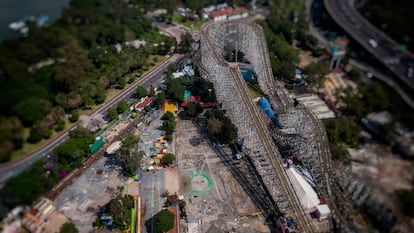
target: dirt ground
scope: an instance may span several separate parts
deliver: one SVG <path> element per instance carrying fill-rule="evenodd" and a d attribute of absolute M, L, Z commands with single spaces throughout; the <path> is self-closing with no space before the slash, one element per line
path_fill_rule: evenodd
<path fill-rule="evenodd" d="M 176 169 L 166 168 L 165 171 L 165 183 L 164 188 L 166 191 L 167 189 L 170 194 L 179 193 L 179 174 L 177 170 Z"/>
<path fill-rule="evenodd" d="M 177 129 L 175 145 L 177 159 L 180 177 L 180 194 L 184 195 L 184 200 L 187 202 L 186 209 L 189 221 L 200 220 L 199 228 L 200 232 L 224 232 L 234 230 L 241 233 L 268 232 L 270 231 L 264 223 L 264 219 L 260 215 L 254 217 L 250 216 L 239 220 L 237 218 L 257 212 L 258 210 L 238 183 L 205 141 L 191 121 L 183 120 L 177 120 Z"/>
<path fill-rule="evenodd" d="M 352 167 L 353 172 L 363 179 L 368 181 L 380 190 L 385 194 L 391 194 L 398 189 L 408 189 L 412 188 L 414 173 L 414 162 L 402 159 L 399 155 L 393 154 L 388 147 L 380 144 L 373 143 L 371 144 L 365 144 L 361 149 L 350 149 L 350 153 L 353 159 L 361 162 L 353 162 Z"/>
<path fill-rule="evenodd" d="M 58 211 L 55 211 L 49 216 L 48 221 L 44 226 L 43 233 L 59 233 L 59 230 L 62 225 L 67 222 L 68 222 L 68 218 L 64 215 Z"/>
<path fill-rule="evenodd" d="M 413 189 L 414 169 L 414 161 L 409 161 L 401 158 L 401 156 L 393 153 L 390 148 L 384 145 L 376 143 L 364 144 L 360 149 L 349 149 L 351 156 L 354 161 L 352 164 L 352 171 L 360 179 L 371 185 L 376 196 L 386 201 L 395 214 L 404 220 L 397 224 L 395 228 L 398 232 L 412 232 L 410 228 L 414 225 L 414 218 L 406 218 L 397 205 L 395 205 L 395 191 L 401 189 Z"/>
<path fill-rule="evenodd" d="M 96 212 L 99 208 L 107 203 L 118 189 L 118 187 L 122 187 L 123 191 L 126 191 L 127 179 L 119 173 L 119 168 L 111 163 L 109 158 L 104 157 L 95 162 L 95 163 L 70 185 L 63 190 L 54 201 L 54 204 L 58 210 L 66 216 L 76 225 L 80 232 L 88 232 L 94 229 L 92 225 L 96 218 Z"/>

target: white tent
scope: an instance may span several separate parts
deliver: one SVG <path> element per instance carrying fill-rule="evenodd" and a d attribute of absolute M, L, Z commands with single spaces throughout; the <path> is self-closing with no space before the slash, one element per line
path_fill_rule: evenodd
<path fill-rule="evenodd" d="M 319 199 L 315 191 L 295 169 L 296 168 L 292 167 L 288 169 L 287 168 L 287 173 L 290 180 L 302 205 L 302 207 L 306 210 L 313 208 L 315 208 L 319 203 Z"/>
<path fill-rule="evenodd" d="M 328 206 L 329 205 L 324 204 L 316 206 L 316 214 L 319 220 L 321 220 L 325 219 L 329 216 L 331 212 Z"/>
<path fill-rule="evenodd" d="M 121 146 L 121 141 L 116 141 L 113 143 L 107 148 L 106 153 L 109 154 L 115 154 L 115 153 Z"/>

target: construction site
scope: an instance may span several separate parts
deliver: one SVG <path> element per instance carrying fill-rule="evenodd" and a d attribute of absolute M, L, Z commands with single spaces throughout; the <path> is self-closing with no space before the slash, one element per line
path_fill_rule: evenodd
<path fill-rule="evenodd" d="M 294 104 L 287 91 L 273 76 L 263 32 L 260 26 L 246 19 L 226 22 L 205 24 L 201 29 L 200 53 L 195 55 L 199 60 L 198 67 L 204 77 L 214 84 L 218 99 L 226 113 L 238 129 L 238 136 L 244 142 L 242 152 L 243 158 L 239 164 L 232 163 L 227 165 L 233 175 L 238 181 L 257 207 L 262 212 L 271 233 L 280 229 L 284 232 L 328 232 L 333 228 L 332 224 L 333 220 L 339 225 L 342 216 L 337 216 L 332 180 L 330 154 L 326 132 L 322 124 L 313 113 L 300 104 Z M 242 51 L 254 69 L 260 89 L 266 94 L 261 98 L 254 98 L 244 80 L 237 62 L 227 62 L 224 57 L 228 50 Z M 213 147 L 226 165 L 226 153 L 221 147 Z"/>

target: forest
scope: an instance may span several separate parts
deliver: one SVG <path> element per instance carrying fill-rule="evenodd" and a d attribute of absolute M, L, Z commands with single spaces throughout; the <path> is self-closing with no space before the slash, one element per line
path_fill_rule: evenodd
<path fill-rule="evenodd" d="M 148 57 L 153 54 L 166 55 L 176 43 L 175 39 L 166 36 L 159 33 L 158 29 L 151 27 L 151 20 L 144 17 L 145 9 L 138 7 L 130 7 L 130 3 L 120 0 L 72 0 L 69 6 L 63 9 L 61 17 L 46 28 L 38 28 L 34 25 L 30 25 L 30 36 L 3 41 L 0 45 L 0 93 L 2 113 L 0 117 L 0 163 L 10 160 L 13 151 L 20 149 L 24 143 L 35 143 L 52 135 L 52 131 L 58 131 L 63 129 L 65 120 L 72 114 L 76 115 L 78 110 L 89 109 L 104 102 L 106 98 L 106 90 L 112 88 L 122 89 L 126 84 L 125 76 L 143 67 Z M 138 49 L 123 43 L 133 40 L 151 41 Z M 122 44 L 121 51 L 117 51 L 115 44 Z"/>

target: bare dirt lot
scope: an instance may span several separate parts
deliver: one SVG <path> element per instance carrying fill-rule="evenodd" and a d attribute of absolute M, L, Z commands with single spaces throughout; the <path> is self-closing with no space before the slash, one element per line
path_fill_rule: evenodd
<path fill-rule="evenodd" d="M 76 226 L 79 230 L 79 232 L 89 232 L 94 229 L 92 225 L 96 218 L 96 212 L 100 206 L 105 205 L 116 191 L 118 187 L 122 186 L 124 191 L 126 190 L 127 179 L 119 173 L 119 171 L 116 166 L 113 166 L 107 162 L 107 158 L 103 157 L 96 162 L 69 186 L 62 191 L 55 200 L 54 204 L 58 210 L 70 219 Z"/>
<path fill-rule="evenodd" d="M 185 120 L 177 120 L 177 129 L 175 145 L 175 150 L 177 158 L 180 177 L 180 194 L 184 195 L 184 198 L 187 204 L 186 209 L 189 221 L 198 219 L 200 232 L 224 232 L 234 230 L 241 233 L 268 232 L 269 230 L 264 224 L 264 219 L 260 215 L 253 217 L 251 216 L 237 220 L 240 216 L 250 215 L 258 211 L 250 199 L 238 183 L 205 141 L 206 139 L 201 136 L 191 121 Z"/>

